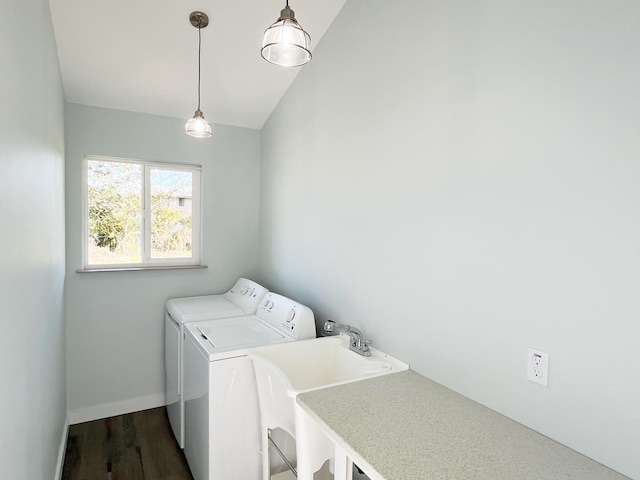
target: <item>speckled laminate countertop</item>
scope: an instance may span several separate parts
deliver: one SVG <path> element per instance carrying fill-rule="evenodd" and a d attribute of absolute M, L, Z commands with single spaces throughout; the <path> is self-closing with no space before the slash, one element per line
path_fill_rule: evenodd
<path fill-rule="evenodd" d="M 297 398 L 298 404 L 316 420 L 333 441 L 341 444 L 353 460 L 374 480 L 630 480 L 624 476 L 540 434 L 422 376 L 410 370 L 362 381 L 300 394 Z"/>

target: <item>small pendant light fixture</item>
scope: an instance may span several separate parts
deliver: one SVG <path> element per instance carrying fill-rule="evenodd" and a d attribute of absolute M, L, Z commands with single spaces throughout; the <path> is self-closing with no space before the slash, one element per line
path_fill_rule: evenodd
<path fill-rule="evenodd" d="M 281 11 L 280 16 L 275 23 L 266 30 L 264 34 L 261 52 L 262 57 L 269 62 L 277 65 L 287 67 L 304 65 L 311 60 L 311 53 L 309 49 L 310 37 L 308 33 L 304 31 L 295 19 L 294 11 L 290 9 L 287 0 L 285 8 Z"/>
<path fill-rule="evenodd" d="M 190 136 L 200 138 L 207 138 L 212 136 L 212 127 L 206 120 L 200 108 L 201 74 L 201 29 L 206 27 L 209 23 L 208 16 L 204 13 L 199 11 L 195 11 L 190 14 L 189 19 L 191 24 L 198 29 L 198 105 L 193 118 L 189 119 L 185 125 L 185 133 Z"/>

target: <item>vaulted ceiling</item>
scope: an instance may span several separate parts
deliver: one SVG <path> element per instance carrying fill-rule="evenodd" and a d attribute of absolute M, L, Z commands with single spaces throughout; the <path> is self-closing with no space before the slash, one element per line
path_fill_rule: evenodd
<path fill-rule="evenodd" d="M 50 0 L 51 10 L 66 100 L 72 103 L 190 119 L 197 107 L 198 31 L 189 21 L 189 14 L 196 9 L 205 12 L 210 18 L 209 26 L 202 30 L 202 97 L 201 108 L 209 122 L 260 129 L 302 67 L 284 68 L 267 63 L 260 55 L 262 34 L 278 17 L 285 0 L 103 0 Z M 347 0 L 291 0 L 290 5 L 302 27 L 311 35 L 312 52 Z"/>

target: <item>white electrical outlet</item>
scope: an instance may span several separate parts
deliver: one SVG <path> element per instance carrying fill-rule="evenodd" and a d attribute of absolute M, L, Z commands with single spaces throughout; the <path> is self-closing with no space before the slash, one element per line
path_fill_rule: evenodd
<path fill-rule="evenodd" d="M 548 386 L 548 381 L 549 353 L 531 348 L 528 348 L 527 373 L 527 379 L 533 382 L 540 384 L 544 386 Z"/>

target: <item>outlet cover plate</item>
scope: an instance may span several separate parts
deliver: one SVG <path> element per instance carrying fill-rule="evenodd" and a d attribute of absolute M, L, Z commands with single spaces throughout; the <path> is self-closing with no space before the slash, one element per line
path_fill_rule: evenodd
<path fill-rule="evenodd" d="M 527 365 L 527 379 L 544 386 L 548 386 L 548 381 L 549 375 L 548 371 L 549 363 L 549 353 L 532 348 L 528 348 Z"/>

